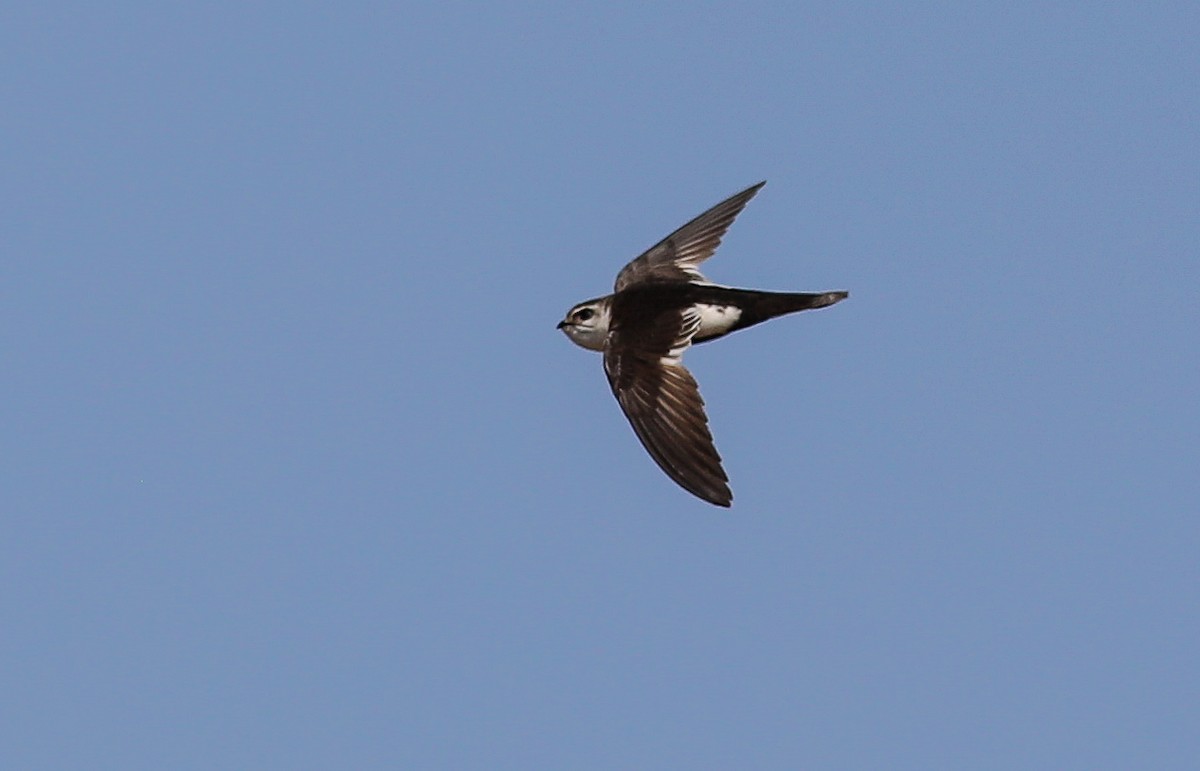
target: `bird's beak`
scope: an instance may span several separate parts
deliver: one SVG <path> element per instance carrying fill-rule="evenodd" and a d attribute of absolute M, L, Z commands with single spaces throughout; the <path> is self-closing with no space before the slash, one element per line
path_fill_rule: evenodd
<path fill-rule="evenodd" d="M 561 321 L 556 325 L 556 329 L 562 329 L 568 325 L 568 321 L 564 320 L 562 321 Z"/>

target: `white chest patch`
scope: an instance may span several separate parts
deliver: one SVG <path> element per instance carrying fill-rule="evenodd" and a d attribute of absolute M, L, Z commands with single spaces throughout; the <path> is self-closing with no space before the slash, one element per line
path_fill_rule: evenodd
<path fill-rule="evenodd" d="M 725 333 L 738 321 L 741 315 L 741 310 L 735 306 L 704 304 L 698 304 L 694 306 L 700 315 L 700 325 L 697 333 L 699 337 L 706 337 Z"/>

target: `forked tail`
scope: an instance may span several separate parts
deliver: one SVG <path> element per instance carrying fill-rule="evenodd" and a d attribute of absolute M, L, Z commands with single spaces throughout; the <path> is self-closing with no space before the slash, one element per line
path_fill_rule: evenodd
<path fill-rule="evenodd" d="M 848 291 L 833 291 L 820 293 L 791 293 L 757 292 L 751 293 L 751 302 L 744 304 L 742 315 L 735 329 L 741 329 L 775 317 L 791 313 L 830 306 L 848 297 Z"/>

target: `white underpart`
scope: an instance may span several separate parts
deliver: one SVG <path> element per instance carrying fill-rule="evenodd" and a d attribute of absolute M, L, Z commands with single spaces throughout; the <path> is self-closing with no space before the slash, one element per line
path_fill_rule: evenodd
<path fill-rule="evenodd" d="M 692 339 L 698 332 L 701 326 L 702 315 L 697 305 L 683 312 L 682 325 L 677 342 L 669 351 L 666 356 L 660 358 L 660 363 L 666 366 L 674 366 L 678 364 L 683 353 L 691 344 Z"/>
<path fill-rule="evenodd" d="M 695 308 L 700 316 L 699 336 L 703 337 L 722 334 L 726 332 L 737 323 L 741 315 L 741 310 L 735 306 L 727 305 L 697 304 Z"/>

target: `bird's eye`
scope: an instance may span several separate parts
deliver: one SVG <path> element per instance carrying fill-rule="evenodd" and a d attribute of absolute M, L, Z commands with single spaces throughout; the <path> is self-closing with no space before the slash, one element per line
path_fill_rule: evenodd
<path fill-rule="evenodd" d="M 594 316 L 594 312 L 591 308 L 582 309 L 576 313 L 576 318 L 580 321 L 586 321 L 590 319 Z"/>

